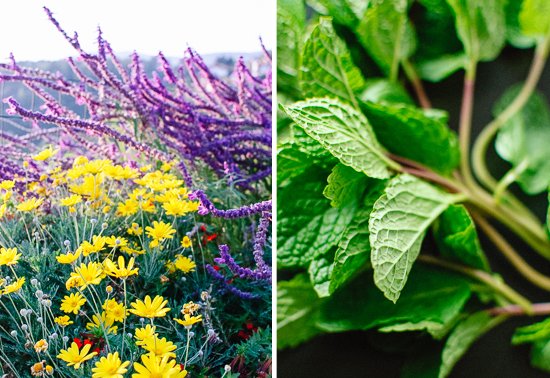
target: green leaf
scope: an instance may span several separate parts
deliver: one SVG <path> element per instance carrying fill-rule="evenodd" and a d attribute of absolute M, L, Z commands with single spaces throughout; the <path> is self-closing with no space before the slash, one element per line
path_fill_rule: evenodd
<path fill-rule="evenodd" d="M 401 324 L 421 324 L 423 328 L 428 328 L 432 330 L 443 328 L 456 318 L 471 294 L 468 281 L 452 273 L 420 265 L 411 273 L 410 282 L 403 291 L 402 296 L 398 303 L 394 304 L 386 300 L 379 291 L 365 275 L 361 275 L 350 284 L 349 288 L 336 292 L 324 305 L 317 325 L 328 332 L 341 332 L 355 330 L 364 330 L 381 327 L 396 327 Z"/>
<path fill-rule="evenodd" d="M 342 164 L 336 164 L 327 179 L 328 184 L 323 191 L 324 196 L 331 200 L 331 206 L 340 208 L 345 206 L 350 203 L 357 203 L 362 193 L 364 192 L 368 178 L 363 174 L 358 172 L 353 169 Z"/>
<path fill-rule="evenodd" d="M 352 0 L 309 0 L 309 4 L 320 13 L 332 16 L 337 23 L 344 25 L 352 29 L 354 29 L 363 15 L 368 4 L 368 1 Z"/>
<path fill-rule="evenodd" d="M 550 317 L 544 320 L 527 326 L 517 328 L 512 338 L 512 344 L 516 345 L 524 343 L 533 342 L 546 339 L 550 339 Z"/>
<path fill-rule="evenodd" d="M 338 243 L 343 231 L 352 219 L 355 209 L 347 207 L 343 209 L 332 208 L 329 202 L 322 194 L 326 181 L 327 172 L 313 165 L 301 175 L 291 180 L 289 184 L 278 189 L 278 232 L 277 236 L 278 246 L 277 256 L 279 267 L 283 268 L 296 267 L 308 267 L 314 256 L 323 254 Z"/>
<path fill-rule="evenodd" d="M 309 155 L 303 152 L 294 144 L 285 144 L 278 149 L 277 154 L 277 178 L 279 183 L 283 185 L 288 180 L 301 174 L 311 166 L 313 162 L 309 159 Z"/>
<path fill-rule="evenodd" d="M 472 344 L 483 335 L 495 326 L 499 324 L 505 318 L 493 318 L 484 311 L 481 311 L 469 316 L 457 325 L 447 340 L 442 355 L 442 362 L 439 373 L 439 378 L 443 378 L 448 376 L 454 366 L 467 351 Z"/>
<path fill-rule="evenodd" d="M 408 0 L 371 0 L 367 10 L 356 31 L 361 43 L 384 72 L 392 78 L 392 81 L 396 79 L 398 66 L 401 61 L 411 56 L 416 48 L 416 37 L 412 26 L 407 18 L 408 4 Z"/>
<path fill-rule="evenodd" d="M 277 7 L 277 86 L 281 92 L 287 92 L 291 95 L 295 95 L 298 90 L 298 76 L 301 50 L 302 52 L 303 36 L 305 29 L 305 7 L 302 0 L 283 0 L 278 2 Z"/>
<path fill-rule="evenodd" d="M 388 166 L 395 167 L 395 163 L 385 157 L 384 153 L 373 132 L 369 123 L 365 117 L 350 106 L 333 99 L 311 99 L 283 107 L 286 113 L 295 121 L 297 125 L 303 128 L 307 134 L 318 142 L 343 164 L 351 167 L 357 171 L 365 173 L 369 177 L 383 179 L 391 176 Z"/>
<path fill-rule="evenodd" d="M 548 207 L 546 221 L 546 230 L 549 237 L 550 239 L 550 187 L 548 190 Z"/>
<path fill-rule="evenodd" d="M 449 174 L 458 166 L 460 158 L 457 137 L 455 133 L 444 123 L 432 116 L 427 115 L 420 109 L 404 104 L 377 104 L 370 102 L 362 102 L 361 107 L 371 124 L 380 143 L 394 154 L 416 161 L 437 171 L 444 174 Z"/>
<path fill-rule="evenodd" d="M 539 92 L 534 92 L 523 107 L 505 123 L 498 132 L 495 145 L 497 153 L 505 160 L 511 163 L 515 167 L 522 165 L 524 169 L 515 180 L 527 194 L 537 194 L 548 189 L 550 182 L 550 150 L 547 145 L 550 138 L 550 111 L 545 96 Z M 515 99 L 521 89 L 521 85 L 515 85 L 506 91 L 494 106 L 493 112 L 496 117 Z"/>
<path fill-rule="evenodd" d="M 550 3 L 546 0 L 524 0 L 522 4 L 521 11 L 519 15 L 519 23 L 523 34 L 532 37 L 543 38 L 550 33 Z"/>
<path fill-rule="evenodd" d="M 441 254 L 446 257 L 481 270 L 490 271 L 489 264 L 480 244 L 474 223 L 467 210 L 463 205 L 450 205 L 434 223 L 433 228 L 435 239 Z"/>
<path fill-rule="evenodd" d="M 368 226 L 369 217 L 375 202 L 382 194 L 386 183 L 383 181 L 373 180 L 369 180 L 368 190 L 365 196 L 364 206 L 358 209 L 352 221 L 343 234 L 334 257 L 333 267 L 329 289 L 331 294 L 351 279 L 362 269 L 366 267 L 370 267 L 370 246 Z"/>
<path fill-rule="evenodd" d="M 419 76 L 431 82 L 438 82 L 446 78 L 466 66 L 467 62 L 466 56 L 462 53 L 456 53 L 458 54 L 444 55 L 434 59 L 425 61 L 417 65 Z"/>
<path fill-rule="evenodd" d="M 336 97 L 348 103 L 356 105 L 355 92 L 362 90 L 364 86 L 364 81 L 360 71 L 354 64 L 350 55 L 343 41 L 336 35 L 330 18 L 322 17 L 306 42 L 303 50 L 300 80 L 304 97 Z"/>
<path fill-rule="evenodd" d="M 321 254 L 316 254 L 312 260 L 309 267 L 308 272 L 315 291 L 320 298 L 327 297 L 331 294 L 329 288 L 331 281 L 335 251 L 333 248 Z"/>
<path fill-rule="evenodd" d="M 550 340 L 540 341 L 535 343 L 531 351 L 531 364 L 535 367 L 550 373 Z"/>
<path fill-rule="evenodd" d="M 400 84 L 391 82 L 386 79 L 375 78 L 377 79 L 370 79 L 366 80 L 365 87 L 363 91 L 358 97 L 361 101 L 380 102 L 397 103 L 401 103 L 413 105 L 414 102 L 409 95 Z"/>
<path fill-rule="evenodd" d="M 371 255 L 371 261 L 374 271 L 374 282 L 389 300 L 396 302 L 407 281 L 410 270 L 420 251 L 421 245 L 427 229 L 431 224 L 456 198 L 421 180 L 408 175 L 400 175 L 389 181 L 384 193 L 375 203 L 369 222 L 370 241 L 372 250 Z"/>
<path fill-rule="evenodd" d="M 523 32 L 519 22 L 519 17 L 524 1 L 522 0 L 513 0 L 507 2 L 505 7 L 506 19 L 506 36 L 509 43 L 515 47 L 520 48 L 529 48 L 533 47 L 536 43 L 536 39 L 532 37 L 526 36 Z"/>
<path fill-rule="evenodd" d="M 490 61 L 497 57 L 501 50 L 504 46 L 506 34 L 506 27 L 504 9 L 505 2 L 501 0 L 447 0 L 455 14 L 457 33 L 464 46 L 465 51 L 470 60 L 475 62 L 482 61 Z"/>
<path fill-rule="evenodd" d="M 281 349 L 295 346 L 317 335 L 320 331 L 315 325 L 319 310 L 319 307 L 322 302 L 317 296 L 310 283 L 307 275 L 303 274 L 295 277 L 289 281 L 279 281 L 277 284 L 277 347 Z"/>

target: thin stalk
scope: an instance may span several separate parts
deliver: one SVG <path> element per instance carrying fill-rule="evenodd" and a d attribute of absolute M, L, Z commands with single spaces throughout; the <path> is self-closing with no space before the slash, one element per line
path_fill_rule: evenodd
<path fill-rule="evenodd" d="M 126 342 L 125 341 L 126 335 L 125 331 L 127 314 L 127 293 L 126 282 L 126 278 L 124 278 L 123 281 L 124 301 L 124 314 L 123 323 L 122 340 L 122 344 L 121 351 L 120 355 L 123 360 L 124 357 L 124 351 Z"/>
<path fill-rule="evenodd" d="M 519 306 L 528 314 L 532 314 L 532 305 L 530 301 L 505 283 L 497 279 L 486 272 L 463 265 L 437 258 L 437 257 L 426 255 L 421 255 L 417 258 L 422 262 L 442 267 L 462 274 L 482 282 L 513 303 Z"/>
<path fill-rule="evenodd" d="M 540 273 L 531 267 L 515 250 L 504 238 L 484 217 L 474 214 L 473 215 L 476 223 L 501 252 L 523 277 L 533 284 L 546 291 L 550 291 L 550 278 Z"/>
<path fill-rule="evenodd" d="M 528 168 L 528 159 L 522 161 L 516 166 L 507 172 L 497 184 L 494 190 L 493 195 L 495 202 L 499 203 L 506 192 L 508 186 L 515 182 L 520 175 Z"/>
<path fill-rule="evenodd" d="M 548 56 L 550 45 L 550 35 L 540 43 L 537 46 L 532 64 L 526 80 L 522 88 L 514 100 L 510 103 L 506 109 L 484 128 L 475 141 L 473 148 L 472 159 L 473 169 L 479 181 L 489 189 L 494 189 L 498 183 L 492 176 L 487 167 L 485 157 L 488 147 L 491 141 L 501 127 L 505 123 L 522 108 L 535 90 L 543 71 Z"/>
<path fill-rule="evenodd" d="M 522 316 L 526 315 L 535 316 L 546 315 L 550 315 L 550 303 L 534 303 L 531 307 L 532 312 L 527 314 L 522 307 L 515 304 L 492 308 L 487 310 L 487 314 L 488 313 L 493 316 L 503 315 L 514 316 Z"/>
<path fill-rule="evenodd" d="M 469 149 L 471 136 L 471 132 L 473 108 L 476 73 L 476 63 L 474 60 L 466 70 L 464 80 L 462 104 L 460 113 L 459 130 L 459 143 L 461 158 L 460 170 L 465 183 L 470 188 L 475 188 L 477 185 L 473 177 L 470 166 L 469 157 L 470 156 Z"/>
<path fill-rule="evenodd" d="M 421 80 L 418 75 L 417 71 L 413 64 L 407 59 L 402 61 L 402 65 L 406 75 L 410 82 L 412 86 L 421 107 L 425 109 L 430 109 L 432 106 L 430 101 L 426 93 Z"/>

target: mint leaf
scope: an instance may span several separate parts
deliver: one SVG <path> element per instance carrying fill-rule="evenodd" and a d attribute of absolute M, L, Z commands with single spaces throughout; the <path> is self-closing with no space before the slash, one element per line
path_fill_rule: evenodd
<path fill-rule="evenodd" d="M 365 174 L 370 177 L 383 179 L 391 176 L 388 166 L 395 167 L 394 163 L 385 156 L 382 149 L 375 136 L 367 119 L 360 113 L 351 107 L 335 99 L 311 99 L 283 107 L 286 113 L 295 121 L 297 125 L 303 128 L 307 134 L 318 142 L 345 165 Z"/>
<path fill-rule="evenodd" d="M 386 79 L 378 79 L 367 79 L 364 90 L 359 94 L 358 98 L 362 101 L 397 103 L 401 103 L 413 105 L 414 102 L 409 95 L 400 84 L 392 82 Z"/>
<path fill-rule="evenodd" d="M 550 3 L 546 0 L 523 0 L 521 11 L 519 15 L 519 22 L 523 35 L 540 38 L 543 38 L 550 33 Z"/>
<path fill-rule="evenodd" d="M 546 340 L 542 341 L 539 341 L 534 344 L 531 353 L 531 363 L 533 366 L 550 373 L 550 340 Z"/>
<path fill-rule="evenodd" d="M 533 47 L 536 43 L 536 39 L 532 37 L 526 36 L 523 32 L 519 21 L 519 17 L 522 7 L 524 3 L 524 0 L 518 0 L 514 1 L 508 1 L 505 6 L 506 26 L 506 36 L 509 43 L 515 47 L 520 48 L 529 48 Z"/>
<path fill-rule="evenodd" d="M 446 124 L 435 118 L 427 115 L 420 109 L 404 104 L 377 104 L 370 102 L 362 102 L 361 107 L 371 124 L 380 143 L 394 154 L 419 162 L 444 174 L 449 174 L 459 165 L 459 152 L 457 136 Z"/>
<path fill-rule="evenodd" d="M 370 241 L 372 250 L 371 255 L 371 261 L 374 271 L 374 282 L 389 300 L 395 303 L 407 281 L 408 276 L 414 262 L 420 251 L 421 245 L 427 229 L 434 220 L 455 200 L 455 196 L 448 194 L 421 180 L 408 175 L 400 175 L 389 181 L 384 193 L 375 203 L 369 222 Z"/>
<path fill-rule="evenodd" d="M 357 203 L 362 193 L 364 192 L 368 178 L 363 174 L 358 172 L 353 169 L 342 164 L 336 164 L 327 179 L 328 184 L 323 191 L 324 196 L 331 200 L 331 206 L 336 207 L 343 207 L 351 203 Z"/>
<path fill-rule="evenodd" d="M 277 154 L 277 178 L 282 185 L 287 180 L 300 175 L 312 165 L 312 162 L 307 154 L 303 152 L 294 144 L 285 144 L 278 149 Z"/>
<path fill-rule="evenodd" d="M 506 28 L 504 10 L 505 1 L 500 0 L 447 0 L 455 13 L 457 33 L 464 46 L 465 51 L 470 60 L 475 62 L 482 61 L 490 61 L 497 57 L 501 50 L 504 46 L 506 34 Z"/>
<path fill-rule="evenodd" d="M 396 78 L 398 66 L 401 61 L 411 56 L 416 48 L 416 39 L 413 28 L 407 18 L 408 4 L 408 0 L 371 0 L 367 10 L 356 31 L 361 43 L 384 72 L 392 78 L 392 81 Z"/>
<path fill-rule="evenodd" d="M 547 145 L 550 138 L 550 111 L 545 96 L 539 92 L 534 92 L 523 107 L 502 126 L 497 135 L 495 147 L 498 154 L 505 160 L 509 162 L 515 167 L 522 166 L 523 170 L 515 180 L 527 194 L 537 194 L 548 189 L 550 182 L 550 150 Z M 514 99 L 521 89 L 521 85 L 515 85 L 506 91 L 494 106 L 493 112 L 495 116 L 501 113 Z"/>
<path fill-rule="evenodd" d="M 281 349 L 295 346 L 317 335 L 320 331 L 315 325 L 319 307 L 321 303 L 311 285 L 307 276 L 304 274 L 294 277 L 291 281 L 278 281 L 277 286 L 277 347 Z"/>
<path fill-rule="evenodd" d="M 362 269 L 366 267 L 370 267 L 370 245 L 368 227 L 369 217 L 375 202 L 382 194 L 387 182 L 376 180 L 369 180 L 368 188 L 365 195 L 363 207 L 359 208 L 355 214 L 354 218 L 344 232 L 338 246 L 334 259 L 334 263 L 329 290 L 331 294 L 351 279 Z"/>
<path fill-rule="evenodd" d="M 442 362 L 439 373 L 439 378 L 443 378 L 448 376 L 454 366 L 467 351 L 472 344 L 483 335 L 503 320 L 503 318 L 491 318 L 486 312 L 482 311 L 469 316 L 457 325 L 447 340 L 442 355 Z"/>
<path fill-rule="evenodd" d="M 327 173 L 315 165 L 301 175 L 291 180 L 289 184 L 279 189 L 277 210 L 278 228 L 277 238 L 278 244 L 278 251 L 277 255 L 279 267 L 283 268 L 296 267 L 308 267 L 315 255 L 321 255 L 337 244 L 344 230 L 353 217 L 353 208 L 336 209 L 331 207 L 329 202 L 322 193 L 325 186 Z"/>
<path fill-rule="evenodd" d="M 337 23 L 344 25 L 352 29 L 354 29 L 363 15 L 368 4 L 368 1 L 346 0 L 311 0 L 307 3 L 314 8 L 320 13 L 332 16 Z"/>
<path fill-rule="evenodd" d="M 467 57 L 462 53 L 457 53 L 455 54 L 443 55 L 437 58 L 419 63 L 417 66 L 420 77 L 432 82 L 438 82 L 446 78 L 457 71 L 465 67 L 467 63 Z"/>
<path fill-rule="evenodd" d="M 317 294 L 320 298 L 327 297 L 331 294 L 329 288 L 331 282 L 331 278 L 333 270 L 333 264 L 335 253 L 334 248 L 329 250 L 315 255 L 311 262 L 308 270 L 310 279 Z"/>
<path fill-rule="evenodd" d="M 434 223 L 433 228 L 435 239 L 441 254 L 446 257 L 481 270 L 490 271 L 487 259 L 481 247 L 473 220 L 464 206 L 460 205 L 450 205 Z"/>
<path fill-rule="evenodd" d="M 364 330 L 381 327 L 397 326 L 401 324 L 420 324 L 432 330 L 445 327 L 449 322 L 453 322 L 458 315 L 471 294 L 468 281 L 454 274 L 420 265 L 412 272 L 408 285 L 403 291 L 401 298 L 398 303 L 394 304 L 386 300 L 375 286 L 363 275 L 354 280 L 346 290 L 336 292 L 323 306 L 318 323 L 319 327 L 329 332 L 341 332 L 353 330 Z"/>
<path fill-rule="evenodd" d="M 302 42 L 305 29 L 305 7 L 303 1 L 299 0 L 284 0 L 278 2 L 277 7 L 277 86 L 280 92 L 286 92 L 293 95 L 298 91 L 298 77 L 300 57 L 302 49 Z"/>
<path fill-rule="evenodd" d="M 330 18 L 322 17 L 306 42 L 303 50 L 300 80 L 304 97 L 322 97 L 326 96 L 338 98 L 350 104 L 355 104 L 355 92 L 361 90 L 364 86 L 363 78 L 359 70 L 354 64 L 344 42 L 339 39 L 334 30 Z"/>
<path fill-rule="evenodd" d="M 544 320 L 527 326 L 517 328 L 512 338 L 512 344 L 516 345 L 518 344 L 539 341 L 539 340 L 550 339 L 550 317 Z"/>

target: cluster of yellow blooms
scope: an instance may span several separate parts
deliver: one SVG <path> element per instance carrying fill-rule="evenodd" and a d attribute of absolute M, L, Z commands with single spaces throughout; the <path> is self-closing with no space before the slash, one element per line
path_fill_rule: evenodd
<path fill-rule="evenodd" d="M 54 317 L 54 323 L 62 330 L 78 321 L 78 317 L 72 320 L 71 315 L 84 315 L 89 320 L 85 329 L 107 338 L 108 334 L 116 335 L 120 327 L 125 328 L 127 318 L 131 315 L 152 320 L 150 325 L 135 329 L 135 344 L 145 350 L 140 362 L 133 362 L 134 378 L 157 377 L 186 377 L 187 371 L 176 362 L 176 344 L 157 334 L 153 319 L 167 316 L 171 309 L 167 307 L 168 301 L 159 295 L 136 299 L 128 306 L 126 294 L 126 281 L 139 274 L 141 266 L 136 259 L 142 255 L 161 255 L 169 245 L 171 251 L 192 249 L 192 242 L 189 236 L 183 236 L 180 245 L 174 246 L 173 239 L 177 236 L 176 219 L 198 211 L 199 202 L 189 200 L 182 180 L 170 173 L 171 164 L 164 164 L 160 170 L 152 170 L 151 165 L 139 169 L 115 164 L 109 160 L 90 160 L 78 156 L 70 169 L 52 168 L 36 182 L 26 183 L 26 190 L 21 194 L 13 191 L 18 179 L 0 181 L 0 222 L 24 216 L 27 212 L 38 216 L 44 209 L 62 219 L 75 224 L 76 248 L 67 248 L 56 256 L 56 261 L 71 268 L 65 283 L 67 293 L 61 301 L 60 310 L 65 314 Z M 0 297 L 19 292 L 25 283 L 26 277 L 18 277 L 14 268 L 22 256 L 16 247 L 10 248 L 1 247 L 0 252 L 0 267 L 5 266 L 13 273 L 15 279 L 0 279 Z M 113 352 L 108 348 L 108 353 L 97 360 L 92 370 L 94 378 L 120 378 L 127 372 L 131 362 L 122 360 L 124 353 Z M 59 351 L 57 358 L 77 370 L 99 354 L 90 344 L 80 345 L 73 342 Z M 163 262 L 167 274 L 195 272 L 196 265 L 192 258 L 179 253 Z M 174 322 L 182 325 L 189 330 L 195 324 L 201 322 L 200 305 L 189 302 L 182 307 L 182 319 L 175 318 Z M 52 375 L 54 368 L 44 360 L 31 366 L 32 376 Z M 44 338 L 33 344 L 37 355 L 48 352 L 49 345 Z M 58 151 L 47 149 L 32 158 L 44 163 Z M 98 219 L 122 225 L 115 234 L 109 234 L 107 223 L 97 227 Z M 96 287 L 107 284 L 102 299 Z M 45 224 L 36 230 L 44 235 L 47 230 Z M 171 224 L 159 219 L 151 220 L 159 214 Z M 87 316 L 85 307 L 94 312 Z"/>

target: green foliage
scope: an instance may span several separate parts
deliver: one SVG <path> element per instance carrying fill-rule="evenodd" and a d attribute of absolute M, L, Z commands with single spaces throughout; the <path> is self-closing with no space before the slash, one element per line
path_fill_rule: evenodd
<path fill-rule="evenodd" d="M 527 326 L 517 328 L 512 338 L 512 343 L 515 344 L 529 343 L 547 339 L 550 339 L 550 317 L 544 320 Z"/>
<path fill-rule="evenodd" d="M 318 309 L 322 301 L 318 299 L 317 295 L 313 289 L 311 283 L 306 275 L 298 275 L 289 281 L 279 281 L 277 285 L 277 347 L 280 349 L 294 346 L 309 339 L 321 331 L 315 326 L 318 313 Z"/>
<path fill-rule="evenodd" d="M 465 353 L 472 344 L 492 328 L 501 322 L 502 318 L 493 318 L 485 312 L 478 312 L 469 316 L 458 324 L 452 332 L 446 342 L 442 355 L 442 361 L 439 373 L 439 378 L 443 378 L 448 376 L 454 366 Z"/>
<path fill-rule="evenodd" d="M 450 205 L 434 223 L 433 229 L 435 238 L 441 254 L 446 257 L 481 270 L 490 271 L 487 259 L 481 248 L 474 223 L 467 210 L 463 205 Z"/>
<path fill-rule="evenodd" d="M 390 77 L 392 81 L 396 79 L 397 71 L 400 62 L 409 57 L 413 54 L 416 47 L 416 37 L 413 29 L 407 17 L 408 5 L 408 0 L 371 0 L 369 5 L 357 29 L 357 34 L 361 43 L 380 67 L 384 73 Z"/>
<path fill-rule="evenodd" d="M 366 275 L 360 275 L 353 281 L 348 290 L 336 292 L 328 301 L 324 302 L 321 315 L 317 325 L 328 332 L 340 332 L 354 330 L 362 330 L 389 327 L 394 331 L 399 331 L 399 326 L 403 326 L 405 330 L 424 330 L 437 331 L 454 321 L 470 296 L 470 289 L 467 281 L 455 275 L 422 266 L 418 266 L 411 274 L 410 281 L 404 290 L 400 299 L 396 304 L 387 301 Z"/>
<path fill-rule="evenodd" d="M 314 28 L 305 44 L 302 56 L 302 64 L 300 74 L 300 80 L 304 97 L 335 97 L 346 102 L 355 103 L 355 92 L 362 90 L 364 86 L 363 78 L 358 68 L 354 65 L 345 45 L 336 35 L 330 18 L 321 18 L 318 25 Z"/>
<path fill-rule="evenodd" d="M 337 100 L 327 99 L 312 99 L 282 107 L 285 111 L 307 134 L 318 142 L 343 164 L 351 167 L 357 171 L 362 172 L 370 177 L 382 179 L 390 177 L 388 166 L 391 162 L 385 156 L 366 118 L 360 113 L 348 105 Z"/>
<path fill-rule="evenodd" d="M 524 3 L 524 0 L 511 0 L 506 3 L 505 10 L 506 16 L 506 36 L 509 43 L 515 47 L 520 48 L 529 48 L 535 46 L 536 40 L 532 37 L 526 36 L 523 31 L 520 25 L 519 16 L 521 12 L 522 7 Z"/>
<path fill-rule="evenodd" d="M 444 174 L 449 174 L 459 165 L 459 152 L 456 134 L 444 123 L 439 119 L 427 116 L 424 112 L 410 105 L 362 102 L 361 107 L 381 144 L 394 154 L 416 161 Z"/>
<path fill-rule="evenodd" d="M 531 351 L 531 362 L 533 366 L 538 368 L 546 372 L 550 373 L 550 341 L 548 338 L 547 340 L 535 342 Z"/>
<path fill-rule="evenodd" d="M 467 57 L 462 53 L 443 55 L 428 61 L 421 62 L 418 66 L 419 74 L 422 78 L 432 82 L 439 82 L 457 71 L 465 67 L 467 63 Z"/>
<path fill-rule="evenodd" d="M 550 3 L 545 0 L 523 0 L 522 6 L 519 15 L 519 23 L 523 34 L 532 37 L 543 38 L 550 33 Z"/>
<path fill-rule="evenodd" d="M 331 206 L 340 208 L 352 203 L 357 203 L 365 188 L 368 178 L 364 175 L 340 163 L 333 167 L 331 174 L 327 178 L 328 183 L 323 192 L 326 197 L 331 200 Z"/>
<path fill-rule="evenodd" d="M 376 78 L 378 79 L 370 79 L 366 80 L 365 88 L 358 97 L 359 100 L 365 102 L 375 102 L 400 103 L 412 105 L 413 101 L 407 92 L 403 88 L 402 86 L 396 83 L 393 83 L 386 79 Z"/>
<path fill-rule="evenodd" d="M 305 32 L 305 7 L 302 0 L 280 0 L 277 5 L 277 72 L 278 78 L 277 85 L 280 92 L 284 92 L 290 94 L 298 90 L 298 74 L 300 62 L 300 58 L 303 42 L 303 36 Z"/>
<path fill-rule="evenodd" d="M 374 281 L 387 298 L 395 303 L 399 297 L 404 287 L 413 264 L 419 253 L 426 231 L 433 221 L 454 201 L 455 197 L 423 181 L 408 175 L 400 175 L 390 180 L 383 194 L 376 202 L 370 217 L 369 226 L 371 249 L 371 261 L 374 271 Z"/>
<path fill-rule="evenodd" d="M 495 146 L 499 155 L 519 170 L 515 180 L 527 194 L 537 194 L 547 190 L 550 183 L 550 150 L 547 145 L 550 138 L 550 109 L 546 98 L 542 93 L 534 92 L 523 107 L 505 123 L 498 133 Z M 493 110 L 494 115 L 499 114 L 511 103 L 521 90 L 520 86 L 516 85 L 508 89 L 496 103 Z"/>
<path fill-rule="evenodd" d="M 506 31 L 506 27 L 504 9 L 505 2 L 498 0 L 447 0 L 455 14 L 457 32 L 459 37 L 463 44 L 467 57 L 473 62 L 492 60 L 499 54 L 505 43 Z"/>

